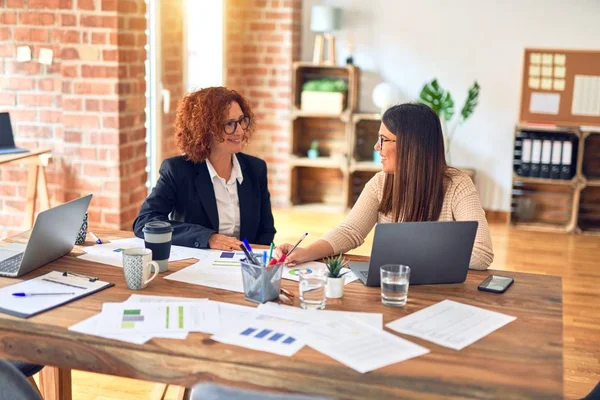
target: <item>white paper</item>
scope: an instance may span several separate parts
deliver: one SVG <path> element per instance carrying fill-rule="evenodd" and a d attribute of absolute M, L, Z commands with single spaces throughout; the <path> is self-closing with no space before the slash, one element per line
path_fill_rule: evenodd
<path fill-rule="evenodd" d="M 227 332 L 235 328 L 241 324 L 246 324 L 255 319 L 256 313 L 256 308 L 221 302 L 213 302 L 216 303 L 219 309 L 219 325 L 214 332 L 206 332 L 215 334 L 222 332 Z"/>
<path fill-rule="evenodd" d="M 75 332 L 111 339 L 137 344 L 143 344 L 152 339 L 152 335 L 134 334 L 102 333 L 103 319 L 100 313 L 93 316 L 70 327 L 68 329 Z"/>
<path fill-rule="evenodd" d="M 28 46 L 18 46 L 17 49 L 17 61 L 20 62 L 26 62 L 31 60 L 31 48 Z"/>
<path fill-rule="evenodd" d="M 39 61 L 41 64 L 50 65 L 52 64 L 53 56 L 53 50 L 51 49 L 45 48 L 41 48 L 40 50 L 39 57 Z"/>
<path fill-rule="evenodd" d="M 272 353 L 289 357 L 293 355 L 303 347 L 304 343 L 300 341 L 293 335 L 291 331 L 293 327 L 282 328 L 279 324 L 267 321 L 255 320 L 245 324 L 241 324 L 227 332 L 223 331 L 218 334 L 212 336 L 212 339 L 224 343 Z"/>
<path fill-rule="evenodd" d="M 529 111 L 532 113 L 556 115 L 559 113 L 560 99 L 560 94 L 556 93 L 549 93 L 531 92 Z"/>
<path fill-rule="evenodd" d="M 574 115 L 600 117 L 600 76 L 584 75 L 575 75 L 571 113 Z"/>
<path fill-rule="evenodd" d="M 199 305 L 190 303 L 134 303 L 127 302 L 123 303 L 104 303 L 102 311 L 105 326 L 102 331 L 112 333 L 127 333 L 132 332 L 148 334 L 155 336 L 162 333 L 181 332 L 188 332 L 201 323 L 198 319 L 200 314 L 198 310 Z"/>
<path fill-rule="evenodd" d="M 107 285 L 107 282 L 100 281 L 90 282 L 89 279 L 70 276 L 63 276 L 62 272 L 53 271 L 47 274 L 11 285 L 0 288 L 0 307 L 4 309 L 23 314 L 30 314 L 59 305 L 79 296 L 95 291 Z M 62 295 L 48 295 L 19 297 L 13 296 L 13 293 L 73 293 Z"/>
<path fill-rule="evenodd" d="M 284 267 L 282 274 L 282 279 L 292 280 L 298 282 L 300 275 L 310 275 L 314 273 L 327 274 L 327 269 L 325 264 L 320 262 L 316 262 L 311 262 L 303 263 L 293 267 Z M 343 268 L 341 273 L 345 273 L 344 278 L 344 284 L 346 285 L 358 279 L 354 273 L 348 268 Z"/>
<path fill-rule="evenodd" d="M 188 283 L 221 289 L 237 292 L 244 293 L 241 266 L 210 266 L 211 260 L 203 260 L 169 275 L 164 278 L 165 279 Z"/>
<path fill-rule="evenodd" d="M 319 324 L 312 325 L 300 335 L 310 347 L 340 362 L 361 373 L 365 373 L 385 366 L 393 364 L 426 354 L 429 350 L 383 330 L 379 330 L 352 318 L 325 321 Z"/>
<path fill-rule="evenodd" d="M 175 302 L 205 302 L 209 300 L 206 298 L 192 298 L 176 297 L 153 295 L 146 295 L 132 294 L 125 302 L 148 303 Z"/>
<path fill-rule="evenodd" d="M 314 323 L 325 319 L 332 320 L 336 320 L 349 318 L 353 318 L 369 325 L 377 329 L 383 329 L 383 315 L 379 313 L 355 312 L 326 310 L 307 310 L 291 306 L 290 306 L 270 302 L 261 304 L 257 308 L 258 314 L 277 316 L 288 319 L 292 319 Z"/>
<path fill-rule="evenodd" d="M 144 240 L 140 238 L 129 238 L 113 240 L 111 242 L 82 248 L 87 253 L 78 257 L 81 259 L 119 267 L 123 267 L 122 253 L 124 249 L 139 248 L 145 248 Z M 208 256 L 210 252 L 206 250 L 172 245 L 169 260 L 169 262 L 177 261 L 187 259 L 196 259 L 200 260 Z"/>
<path fill-rule="evenodd" d="M 387 324 L 386 326 L 395 331 L 424 339 L 445 347 L 460 350 L 475 342 L 516 319 L 515 317 L 448 300 L 441 302 Z"/>

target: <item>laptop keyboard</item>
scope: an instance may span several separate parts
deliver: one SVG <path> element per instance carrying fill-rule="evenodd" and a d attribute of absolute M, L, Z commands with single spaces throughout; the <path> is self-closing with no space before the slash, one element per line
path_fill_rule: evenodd
<path fill-rule="evenodd" d="M 361 270 L 358 272 L 360 272 L 362 276 L 366 279 L 368 278 L 368 271 Z"/>
<path fill-rule="evenodd" d="M 2 261 L 0 261 L 0 274 L 12 275 L 17 272 L 21 263 L 24 253 L 21 253 L 17 255 Z"/>

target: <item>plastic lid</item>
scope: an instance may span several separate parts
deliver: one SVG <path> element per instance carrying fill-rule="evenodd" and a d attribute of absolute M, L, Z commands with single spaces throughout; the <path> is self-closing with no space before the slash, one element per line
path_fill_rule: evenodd
<path fill-rule="evenodd" d="M 164 233 L 168 233 L 173 231 L 173 229 L 170 223 L 165 221 L 153 221 L 145 224 L 143 231 L 144 233 L 159 234 Z"/>

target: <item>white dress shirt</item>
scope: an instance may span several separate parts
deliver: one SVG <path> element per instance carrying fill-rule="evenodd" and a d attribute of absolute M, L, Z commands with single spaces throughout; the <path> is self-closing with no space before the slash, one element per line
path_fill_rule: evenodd
<path fill-rule="evenodd" d="M 216 171 L 208 159 L 206 159 L 207 167 L 212 181 L 215 194 L 218 213 L 219 225 L 218 233 L 239 238 L 240 232 L 240 213 L 237 183 L 242 184 L 243 178 L 241 168 L 236 156 L 232 154 L 232 169 L 230 179 L 227 181 L 218 175 Z"/>

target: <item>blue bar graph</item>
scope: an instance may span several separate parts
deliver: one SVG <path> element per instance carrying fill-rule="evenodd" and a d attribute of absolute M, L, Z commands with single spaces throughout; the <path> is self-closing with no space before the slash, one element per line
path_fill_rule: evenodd
<path fill-rule="evenodd" d="M 256 329 L 254 328 L 248 328 L 242 332 L 241 335 L 248 336 L 252 334 L 252 333 L 256 331 Z"/>
<path fill-rule="evenodd" d="M 287 337 L 283 342 L 283 344 L 293 344 L 291 343 L 295 342 L 295 338 L 291 337 Z"/>
<path fill-rule="evenodd" d="M 255 337 L 261 339 L 265 337 L 271 333 L 272 331 L 268 329 L 263 329 L 262 331 L 255 335 Z"/>
<path fill-rule="evenodd" d="M 280 339 L 280 338 L 284 336 L 285 335 L 280 333 L 276 333 L 270 337 L 269 340 L 272 341 L 276 341 Z"/>

